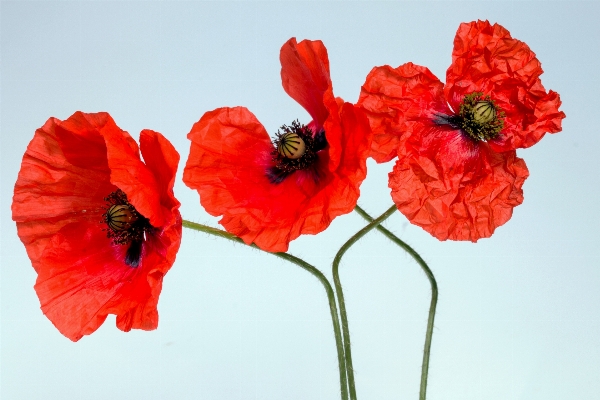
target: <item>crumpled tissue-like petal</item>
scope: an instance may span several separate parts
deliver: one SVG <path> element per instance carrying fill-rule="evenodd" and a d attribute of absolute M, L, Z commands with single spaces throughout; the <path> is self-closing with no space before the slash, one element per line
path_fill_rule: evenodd
<path fill-rule="evenodd" d="M 282 47 L 280 52 L 281 72 L 282 85 L 287 94 L 305 108 L 316 122 L 318 127 L 322 127 L 329 114 L 323 99 L 326 94 L 331 101 L 333 97 L 327 50 L 321 41 L 304 40 L 297 44 L 296 38 L 291 38 Z"/>
<path fill-rule="evenodd" d="M 376 67 L 372 69 L 361 89 L 361 93 L 357 105 L 363 108 L 368 117 L 373 134 L 373 138 L 371 156 L 379 163 L 387 162 L 396 157 L 400 140 L 403 135 L 410 135 L 415 122 L 425 118 L 430 118 L 435 111 L 447 113 L 448 108 L 443 99 L 443 84 L 425 67 L 419 66 L 409 62 L 394 69 L 389 66 Z"/>
<path fill-rule="evenodd" d="M 515 151 L 499 153 L 492 150 L 486 145 L 476 145 L 463 139 L 461 131 L 421 125 L 417 133 L 406 139 L 393 170 L 389 175 L 389 186 L 392 190 L 392 198 L 400 211 L 414 224 L 419 226 L 440 240 L 469 240 L 475 242 L 479 239 L 491 236 L 497 227 L 502 225 L 510 219 L 514 207 L 522 203 L 523 199 L 522 185 L 528 176 L 528 170 L 523 160 L 517 157 Z"/>

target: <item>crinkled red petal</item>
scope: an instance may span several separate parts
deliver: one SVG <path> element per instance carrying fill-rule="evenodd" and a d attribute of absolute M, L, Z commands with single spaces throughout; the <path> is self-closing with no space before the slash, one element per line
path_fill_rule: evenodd
<path fill-rule="evenodd" d="M 137 268 L 131 268 L 120 261 L 125 258 L 126 246 L 113 246 L 110 239 L 93 222 L 83 223 L 71 223 L 62 228 L 59 233 L 53 236 L 41 260 L 43 267 L 39 272 L 35 287 L 44 313 L 63 335 L 74 341 L 94 332 L 104 321 L 109 313 L 117 315 L 117 325 L 121 330 L 128 331 L 133 328 L 147 330 L 156 329 L 158 322 L 158 315 L 156 307 L 162 284 L 162 278 L 174 261 L 181 237 L 181 224 L 175 224 L 163 232 L 159 238 L 151 237 L 151 241 L 161 240 L 160 246 L 154 243 L 145 246 L 142 264 Z"/>
<path fill-rule="evenodd" d="M 106 312 L 117 315 L 117 327 L 125 332 L 133 329 L 152 330 L 158 327 L 158 316 L 157 305 L 161 291 L 163 278 L 173 265 L 180 246 L 182 234 L 182 219 L 177 206 L 173 211 L 171 220 L 163 229 L 152 235 L 147 236 L 144 246 L 139 274 L 120 289 L 117 297 L 106 306 Z"/>
<path fill-rule="evenodd" d="M 79 222 L 67 225 L 57 234 L 53 236 L 41 260 L 43 266 L 39 271 L 35 287 L 43 312 L 63 335 L 74 341 L 78 340 L 84 335 L 93 333 L 103 322 L 108 314 L 105 310 L 108 303 L 119 294 L 123 286 L 133 279 L 141 271 L 128 266 L 123 262 L 125 246 L 112 246 L 110 239 L 93 222 L 83 223 Z"/>
<path fill-rule="evenodd" d="M 315 133 L 324 128 L 327 132 L 327 138 L 329 145 L 329 169 L 335 172 L 341 160 L 342 148 L 341 136 L 339 132 L 340 123 L 339 110 L 344 102 L 341 98 L 334 98 L 330 76 L 328 55 L 325 47 L 321 41 L 314 41 L 306 40 L 296 43 L 296 39 L 292 38 L 282 46 L 280 54 L 282 85 L 285 91 L 308 111 L 313 119 L 307 126 Z"/>
<path fill-rule="evenodd" d="M 319 161 L 313 166 L 318 179 L 308 170 L 296 171 L 278 184 L 272 184 L 266 176 L 267 169 L 273 165 L 271 153 L 274 148 L 265 129 L 251 112 L 242 107 L 217 109 L 206 113 L 192 128 L 188 136 L 192 143 L 189 157 L 184 172 L 184 181 L 190 188 L 198 190 L 202 206 L 213 216 L 223 216 L 219 222 L 230 232 L 240 237 L 247 243 L 253 243 L 267 251 L 286 251 L 290 241 L 302 234 L 315 234 L 324 230 L 336 216 L 352 211 L 359 195 L 358 187 L 366 175 L 366 157 L 369 150 L 370 138 L 367 120 L 360 111 L 350 104 L 345 104 L 339 112 L 341 121 L 340 136 L 345 146 L 340 163 L 335 171 L 330 171 L 327 148 L 319 153 Z"/>
<path fill-rule="evenodd" d="M 417 121 L 430 117 L 437 112 L 448 114 L 449 110 L 443 98 L 443 84 L 425 67 L 419 66 L 409 62 L 394 69 L 389 66 L 376 67 L 372 69 L 361 89 L 361 93 L 357 104 L 364 109 L 368 117 L 373 134 L 372 150 L 370 155 L 379 163 L 387 162 L 396 157 L 399 144 L 403 135 L 410 135 L 414 125 Z"/>
<path fill-rule="evenodd" d="M 161 199 L 163 208 L 171 212 L 164 218 L 167 222 L 148 235 L 143 245 L 140 267 L 132 268 L 124 263 L 127 246 L 115 245 L 107 238 L 101 221 L 106 205 L 104 197 L 118 188 L 112 184 L 107 153 L 112 152 L 115 159 L 129 165 L 123 154 L 130 155 L 139 162 L 135 141 L 117 127 L 107 113 L 87 114 L 78 112 L 65 121 L 51 119 L 37 131 L 24 156 L 13 199 L 13 218 L 17 223 L 18 232 L 38 273 L 36 289 L 43 311 L 62 334 L 74 340 L 95 331 L 110 313 L 117 314 L 117 324 L 120 329 L 154 329 L 157 322 L 156 306 L 163 276 L 173 263 L 181 240 L 181 219 L 178 209 L 179 205 L 172 192 L 178 158 L 174 149 L 158 132 L 142 132 L 144 157 L 148 163 L 155 162 L 160 171 L 153 179 L 157 188 L 165 193 L 152 193 L 152 198 Z M 140 187 L 139 182 L 132 182 L 131 187 Z M 153 173 L 147 168 L 145 173 Z"/>
<path fill-rule="evenodd" d="M 490 96 L 505 113 L 505 125 L 499 137 L 489 144 L 497 151 L 507 151 L 531 146 L 539 141 L 547 132 L 554 133 L 561 131 L 561 123 L 566 114 L 558 110 L 561 103 L 558 94 L 552 91 L 546 92 L 539 77 L 543 72 L 541 65 L 534 53 L 525 43 L 513 38 L 507 30 L 498 24 L 491 25 L 487 20 L 461 24 L 454 40 L 453 61 L 447 72 L 445 95 L 456 112 L 464 96 L 478 91 Z"/>
<path fill-rule="evenodd" d="M 175 197 L 173 192 L 178 164 L 180 159 L 179 154 L 170 142 L 161 133 L 150 130 L 143 130 L 140 134 L 140 148 L 146 167 L 152 174 L 156 180 L 161 205 L 170 212 L 179 207 L 180 203 Z"/>
<path fill-rule="evenodd" d="M 476 143 L 465 139 L 460 131 L 440 128 L 436 126 L 421 124 L 412 135 L 399 148 L 399 157 L 393 170 L 389 176 L 389 185 L 392 190 L 392 197 L 399 209 L 412 223 L 421 227 L 440 240 L 469 240 L 474 241 L 491 236 L 496 228 L 509 220 L 514 207 L 522 203 L 523 199 L 522 185 L 528 176 L 528 171 L 524 161 L 516 156 L 516 151 L 498 153 L 492 150 L 484 142 Z"/>
<path fill-rule="evenodd" d="M 157 304 L 162 287 L 162 278 L 166 274 L 173 264 L 180 246 L 182 234 L 182 219 L 179 211 L 180 203 L 175 197 L 173 192 L 178 164 L 180 158 L 179 154 L 170 142 L 159 132 L 148 130 L 143 130 L 140 135 L 140 148 L 146 167 L 153 175 L 158 187 L 158 196 L 166 223 L 153 234 L 147 235 L 142 256 L 142 268 L 147 268 L 146 274 L 121 290 L 119 301 L 106 310 L 110 313 L 117 315 L 117 328 L 126 331 L 133 329 L 151 330 L 156 329 L 158 322 Z"/>
<path fill-rule="evenodd" d="M 161 227 L 166 223 L 170 210 L 164 210 L 161 206 L 160 198 L 161 192 L 157 181 L 151 170 L 141 161 L 138 147 L 129 145 L 131 142 L 135 143 L 129 134 L 114 125 L 113 129 L 103 131 L 102 135 L 105 141 L 107 150 L 106 154 L 111 172 L 111 182 L 126 194 L 130 203 L 145 217 L 149 219 L 152 226 Z"/>
<path fill-rule="evenodd" d="M 280 54 L 282 84 L 286 93 L 306 109 L 320 129 L 330 113 L 324 103 L 324 95 L 328 101 L 333 100 L 332 84 L 330 77 L 329 62 L 326 48 L 321 41 L 304 40 L 297 44 L 295 37 L 290 39 L 282 46 Z"/>
<path fill-rule="evenodd" d="M 90 118 L 90 114 L 76 113 L 65 122 L 51 117 L 42 128 L 37 130 L 24 155 L 15 186 L 12 207 L 12 219 L 17 222 L 18 233 L 37 272 L 41 269 L 40 259 L 50 240 L 62 227 L 70 223 L 86 220 L 96 223 L 101 220 L 105 205 L 104 197 L 117 189 L 109 180 L 110 172 L 106 158 L 106 147 L 100 135 L 93 135 L 95 124 L 101 127 L 105 124 L 102 114 Z M 90 157 L 80 157 L 85 153 Z"/>

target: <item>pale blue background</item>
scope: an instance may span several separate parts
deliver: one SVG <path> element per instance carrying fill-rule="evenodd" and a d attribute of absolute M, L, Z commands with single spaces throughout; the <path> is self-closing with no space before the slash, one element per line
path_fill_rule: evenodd
<path fill-rule="evenodd" d="M 567 116 L 562 133 L 545 137 L 537 146 L 517 153 L 525 159 L 532 175 L 524 184 L 525 202 L 493 237 L 475 244 L 439 242 L 397 213 L 385 224 L 417 249 L 431 265 L 440 285 L 440 300 L 433 345 L 428 400 L 600 399 L 600 160 L 600 58 L 600 8 L 597 2 L 435 2 L 286 3 L 268 2 L 1 2 L 1 391 L 2 400 L 69 399 L 233 399 L 340 399 L 336 355 L 325 294 L 315 277 L 270 255 L 187 230 L 175 265 L 166 277 L 159 305 L 160 321 L 158 331 L 121 333 L 111 317 L 96 333 L 74 344 L 60 334 L 42 314 L 34 290 L 35 275 L 9 214 L 12 192 L 23 153 L 34 132 L 51 116 L 66 120 L 75 110 L 110 112 L 119 126 L 136 137 L 143 127 L 163 132 L 181 153 L 180 175 L 190 147 L 185 135 L 204 112 L 222 106 L 246 105 L 271 132 L 297 118 L 307 123 L 309 115 L 281 90 L 278 55 L 281 45 L 291 37 L 321 39 L 328 48 L 335 94 L 353 102 L 372 66 L 412 62 L 428 66 L 442 81 L 450 62 L 453 38 L 459 23 L 480 18 L 503 24 L 515 37 L 527 42 L 544 65 L 543 84 L 560 93 Z M 359 399 L 417 399 L 429 289 L 424 273 L 403 252 L 374 231 L 347 254 L 341 270 L 349 312 Z M 330 276 L 330 264 L 338 247 L 364 223 L 353 214 L 338 218 L 325 233 L 293 241 L 290 251 L 308 260 Z M 375 215 L 391 205 L 386 177 L 393 164 L 378 166 L 371 162 L 360 203 Z M 185 218 L 218 226 L 199 206 L 198 196 L 178 181 L 175 189 Z"/>

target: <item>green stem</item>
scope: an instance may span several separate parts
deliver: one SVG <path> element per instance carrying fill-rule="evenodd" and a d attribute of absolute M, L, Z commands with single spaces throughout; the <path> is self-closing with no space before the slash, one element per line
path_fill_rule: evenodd
<path fill-rule="evenodd" d="M 342 324 L 342 328 L 344 339 L 344 347 L 346 358 L 346 362 L 348 378 L 349 391 L 351 400 L 356 400 L 356 393 L 351 353 L 351 348 L 347 315 L 341 283 L 339 277 L 339 266 L 341 259 L 346 251 L 356 242 L 374 228 L 386 219 L 396 211 L 396 206 L 394 205 L 376 219 L 372 221 L 348 240 L 339 250 L 334 259 L 332 269 L 335 287 L 339 305 L 340 305 L 340 313 Z"/>
<path fill-rule="evenodd" d="M 324 286 L 328 298 L 337 350 L 338 364 L 340 379 L 341 400 L 348 400 L 348 388 L 343 344 L 334 292 L 328 280 L 318 269 L 299 258 L 287 253 L 277 252 L 272 253 L 261 249 L 252 243 L 249 246 L 268 253 L 295 264 L 314 275 Z M 239 243 L 245 244 L 243 240 L 236 236 L 225 231 L 189 221 L 183 219 L 183 226 L 187 228 L 217 236 Z"/>
<path fill-rule="evenodd" d="M 431 270 L 422 258 L 415 250 L 384 227 L 378 224 L 377 229 L 412 256 L 414 260 L 418 263 L 427 276 L 431 286 L 431 290 L 432 294 L 429 311 L 424 350 L 421 377 L 419 400 L 426 400 L 426 394 L 430 354 L 432 339 L 434 322 L 438 296 L 438 289 L 436 280 Z M 367 221 L 371 222 L 375 220 L 361 208 L 357 204 L 355 211 Z"/>

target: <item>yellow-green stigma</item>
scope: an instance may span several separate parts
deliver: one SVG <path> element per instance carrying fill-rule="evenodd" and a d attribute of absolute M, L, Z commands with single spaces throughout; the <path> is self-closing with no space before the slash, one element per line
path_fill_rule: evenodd
<path fill-rule="evenodd" d="M 488 141 L 496 138 L 504 126 L 504 114 L 489 96 L 483 97 L 483 93 L 476 92 L 464 97 L 463 101 L 460 106 L 459 117 L 455 122 L 467 136 L 476 141 Z"/>

